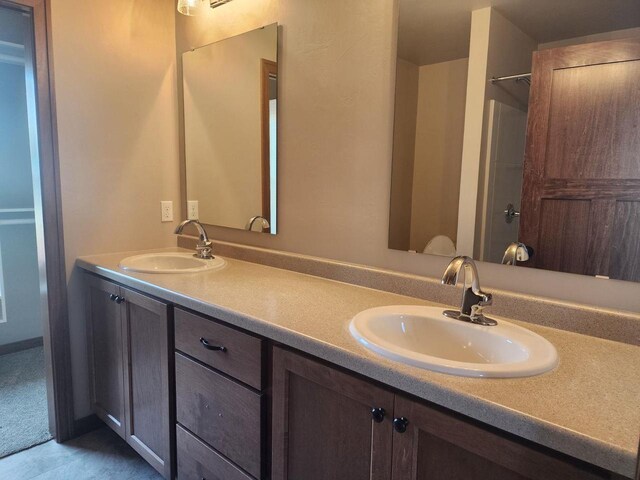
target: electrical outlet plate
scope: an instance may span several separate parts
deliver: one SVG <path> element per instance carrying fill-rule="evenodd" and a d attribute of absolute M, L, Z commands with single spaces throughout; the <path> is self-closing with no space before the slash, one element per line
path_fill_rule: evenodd
<path fill-rule="evenodd" d="M 187 203 L 188 207 L 187 214 L 187 218 L 190 220 L 198 220 L 199 218 L 199 204 L 197 200 L 189 200 Z"/>
<path fill-rule="evenodd" d="M 161 201 L 161 221 L 164 222 L 169 222 L 173 221 L 173 202 L 171 201 Z"/>

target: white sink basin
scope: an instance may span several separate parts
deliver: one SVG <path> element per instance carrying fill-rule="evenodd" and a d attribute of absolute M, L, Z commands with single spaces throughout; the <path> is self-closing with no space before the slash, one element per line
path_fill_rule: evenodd
<path fill-rule="evenodd" d="M 194 257 L 192 253 L 151 253 L 128 257 L 122 260 L 119 265 L 121 269 L 134 272 L 145 273 L 194 273 L 221 269 L 226 265 L 226 261 L 222 257 L 217 257 L 207 260 Z"/>
<path fill-rule="evenodd" d="M 482 326 L 448 318 L 442 315 L 443 309 L 438 307 L 416 306 L 389 306 L 370 309 L 357 314 L 350 323 L 350 333 L 365 347 L 385 357 L 404 363 L 443 373 L 472 377 L 521 377 L 537 375 L 552 369 L 558 364 L 558 357 L 555 347 L 543 337 L 526 329 L 500 319 L 497 326 Z"/>

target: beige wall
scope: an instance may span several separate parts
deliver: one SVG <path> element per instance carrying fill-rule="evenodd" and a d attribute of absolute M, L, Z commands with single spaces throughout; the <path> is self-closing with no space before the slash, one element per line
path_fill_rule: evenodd
<path fill-rule="evenodd" d="M 71 340 L 76 417 L 89 414 L 86 351 L 81 279 L 73 267 L 75 257 L 93 253 L 151 248 L 175 244 L 172 223 L 160 223 L 160 200 L 180 201 L 178 162 L 174 22 L 174 3 L 170 0 L 112 0 L 104 2 L 80 2 L 73 0 L 56 0 L 51 2 L 53 47 L 66 260 L 70 283 L 69 292 Z"/>
<path fill-rule="evenodd" d="M 412 205 L 411 214 L 411 249 L 421 253 L 430 239 L 437 235 L 446 235 L 456 243 L 461 168 L 468 62 L 467 58 L 421 66 L 419 70 L 419 80 Z"/>
<path fill-rule="evenodd" d="M 218 239 L 320 256 L 436 277 L 441 275 L 448 261 L 445 257 L 412 254 L 388 249 L 388 219 L 390 194 L 395 58 L 395 5 L 388 1 L 328 0 L 319 2 L 244 0 L 230 3 L 199 18 L 177 17 L 176 35 L 179 52 L 277 21 L 282 25 L 281 45 L 280 114 L 280 201 L 279 235 L 272 236 L 212 227 L 209 232 Z M 478 266 L 485 286 L 605 306 L 640 311 L 640 284 L 483 263 Z"/>
<path fill-rule="evenodd" d="M 447 263 L 447 258 L 395 251 L 387 249 L 395 59 L 394 3 L 386 1 L 332 0 L 305 2 L 297 0 L 245 0 L 232 2 L 199 18 L 177 17 L 174 39 L 174 2 L 152 0 L 93 2 L 55 0 L 52 4 L 53 45 L 67 266 L 71 279 L 70 294 L 73 371 L 77 417 L 88 413 L 87 381 L 83 315 L 78 276 L 71 273 L 76 255 L 174 245 L 173 224 L 160 224 L 158 201 L 180 199 L 176 138 L 175 39 L 179 52 L 278 21 L 282 26 L 281 44 L 280 117 L 280 233 L 274 236 L 211 227 L 210 231 L 215 238 L 303 253 L 438 277 Z M 640 284 L 481 263 L 480 272 L 486 286 L 585 302 L 590 304 L 640 310 Z"/>
<path fill-rule="evenodd" d="M 261 94 L 262 82 L 261 59 L 277 61 L 277 25 L 272 25 L 188 52 L 183 55 L 185 122 L 185 143 L 187 163 L 187 199 L 199 201 L 199 217 L 201 222 L 243 229 L 254 215 L 262 215 L 262 167 Z"/>
<path fill-rule="evenodd" d="M 410 247 L 411 217 L 416 131 L 419 67 L 411 62 L 398 58 L 396 66 L 396 79 L 393 142 L 393 163 L 391 185 L 391 193 L 389 223 L 389 248 L 408 251 Z"/>
<path fill-rule="evenodd" d="M 640 27 L 634 28 L 613 31 L 579 37 L 539 44 L 537 48 L 541 50 L 545 49 L 563 47 L 573 45 L 596 42 L 621 39 L 640 36 Z"/>

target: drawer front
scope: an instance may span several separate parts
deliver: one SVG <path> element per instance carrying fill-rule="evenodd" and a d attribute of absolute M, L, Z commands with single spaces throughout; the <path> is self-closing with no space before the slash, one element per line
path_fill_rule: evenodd
<path fill-rule="evenodd" d="M 206 479 L 207 480 L 252 480 L 251 477 L 240 470 L 231 463 L 194 436 L 178 425 L 176 429 L 177 453 L 177 476 L 178 480 Z"/>
<path fill-rule="evenodd" d="M 263 389 L 263 357 L 264 341 L 257 337 L 239 331 L 203 317 L 179 309 L 175 309 L 175 348 L 259 390 Z M 224 351 L 207 349 L 201 340 L 202 338 L 211 345 L 224 347 Z"/>
<path fill-rule="evenodd" d="M 263 396 L 176 352 L 176 416 L 178 422 L 243 469 L 257 478 L 261 477 L 263 462 L 263 432 L 264 428 L 263 413 Z"/>

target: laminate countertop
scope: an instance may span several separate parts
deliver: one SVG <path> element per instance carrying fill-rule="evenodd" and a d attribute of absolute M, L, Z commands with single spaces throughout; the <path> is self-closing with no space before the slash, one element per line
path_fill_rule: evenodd
<path fill-rule="evenodd" d="M 80 257 L 76 266 L 137 290 L 216 318 L 335 364 L 385 384 L 534 442 L 628 477 L 634 476 L 640 430 L 640 347 L 507 319 L 545 337 L 556 347 L 560 360 L 557 369 L 535 377 L 508 379 L 469 378 L 437 373 L 388 360 L 364 348 L 349 334 L 348 325 L 354 314 L 369 308 L 388 305 L 436 305 L 422 300 L 230 258 L 223 270 L 189 274 L 146 274 L 126 272 L 117 266 L 121 259 L 145 251 Z M 153 251 L 188 251 L 178 248 Z"/>

